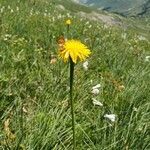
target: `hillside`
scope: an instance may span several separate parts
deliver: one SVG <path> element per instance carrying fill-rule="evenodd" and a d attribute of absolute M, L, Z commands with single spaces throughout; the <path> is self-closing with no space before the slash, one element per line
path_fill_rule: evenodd
<path fill-rule="evenodd" d="M 124 16 L 149 16 L 150 14 L 150 0 L 100 0 L 102 1 L 96 0 L 79 0 L 77 1 L 75 0 L 76 2 L 81 3 L 86 5 L 91 6 L 95 8 L 101 9 L 113 12 L 118 13 Z"/>
<path fill-rule="evenodd" d="M 143 17 L 132 17 L 129 15 L 128 17 L 116 12 L 115 13 L 111 13 L 107 10 L 103 9 L 104 10 L 98 10 L 93 7 L 89 7 L 86 5 L 81 5 L 81 3 L 79 1 L 75 0 L 75 4 L 74 2 L 73 6 L 71 1 L 66 1 L 64 2 L 60 1 L 58 2 L 65 6 L 66 9 L 72 11 L 76 12 L 76 13 L 85 18 L 87 18 L 91 20 L 94 20 L 102 22 L 109 26 L 113 26 L 115 25 L 120 26 L 124 29 L 128 28 L 128 30 L 134 30 L 135 32 L 145 36 L 149 38 L 150 38 L 150 33 L 149 35 L 150 28 L 150 24 L 149 11 L 145 12 Z M 83 3 L 88 2 L 86 1 L 82 1 Z M 147 6 L 148 8 L 148 4 L 147 2 Z M 122 8 L 121 6 L 120 10 Z M 142 1 L 137 1 L 140 2 Z M 132 4 L 134 4 L 133 2 Z M 117 3 L 116 5 L 118 5 Z M 129 1 L 128 2 L 129 4 Z"/>
<path fill-rule="evenodd" d="M 63 51 L 66 43 L 71 39 L 77 40 L 86 45 L 91 52 L 90 57 L 84 61 L 78 61 L 74 66 L 73 100 L 75 108 L 76 150 L 138 150 L 150 150 L 150 100 L 150 41 L 150 26 L 148 18 L 125 18 L 119 15 L 99 10 L 96 11 L 92 8 L 73 3 L 69 0 L 35 0 L 0 0 L 0 149 L 9 150 L 72 150 L 72 119 L 70 107 L 69 86 L 69 62 L 65 63 L 60 57 L 59 53 Z M 72 49 L 79 50 L 81 46 L 75 45 L 71 46 Z M 63 45 L 63 49 L 60 49 L 60 45 Z M 70 20 L 68 25 L 65 21 Z"/>

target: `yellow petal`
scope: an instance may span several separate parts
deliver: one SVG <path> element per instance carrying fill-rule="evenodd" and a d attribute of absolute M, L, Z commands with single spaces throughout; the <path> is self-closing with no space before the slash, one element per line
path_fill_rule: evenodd
<path fill-rule="evenodd" d="M 61 54 L 59 54 L 64 61 L 67 62 L 65 61 L 69 60 L 69 57 L 71 57 L 71 58 L 74 63 L 77 63 L 78 59 L 81 61 L 84 61 L 91 53 L 89 49 L 86 47 L 88 46 L 86 46 L 79 41 L 75 40 L 67 40 L 64 44 L 63 50 L 58 52 Z"/>

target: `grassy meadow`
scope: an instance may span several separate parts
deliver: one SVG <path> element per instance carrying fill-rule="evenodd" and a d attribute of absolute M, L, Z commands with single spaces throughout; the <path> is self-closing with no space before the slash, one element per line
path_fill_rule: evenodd
<path fill-rule="evenodd" d="M 148 32 L 143 35 L 141 31 L 136 31 L 135 29 L 121 26 L 108 26 L 98 21 L 91 21 L 82 17 L 71 11 L 66 9 L 53 0 L 39 0 L 35 1 L 25 0 L 0 0 L 0 150 L 67 150 L 72 149 L 72 136 L 70 106 L 68 102 L 69 98 L 69 64 L 62 61 L 58 56 L 58 39 L 61 35 L 69 39 L 77 39 L 89 47 L 92 53 L 88 60 L 88 71 L 83 68 L 83 62 L 78 62 L 75 66 L 74 88 L 73 97 L 75 105 L 76 136 L 77 140 L 77 150 L 150 150 L 150 53 L 150 38 Z M 95 94 L 92 93 L 92 87 L 100 83 L 99 93 Z M 71 20 L 70 30 L 68 34 L 65 22 L 67 19 Z M 104 115 L 114 114 L 116 119 L 112 121 Z M 93 98 L 102 103 L 102 106 L 93 104 Z"/>

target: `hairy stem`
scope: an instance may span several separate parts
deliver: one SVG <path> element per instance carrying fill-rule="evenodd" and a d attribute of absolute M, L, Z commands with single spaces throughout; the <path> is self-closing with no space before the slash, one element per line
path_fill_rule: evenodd
<path fill-rule="evenodd" d="M 76 145 L 75 134 L 75 121 L 74 108 L 74 104 L 72 96 L 73 90 L 73 84 L 74 70 L 74 64 L 71 58 L 70 59 L 70 102 L 71 108 L 72 122 L 73 137 L 73 150 L 75 150 Z"/>

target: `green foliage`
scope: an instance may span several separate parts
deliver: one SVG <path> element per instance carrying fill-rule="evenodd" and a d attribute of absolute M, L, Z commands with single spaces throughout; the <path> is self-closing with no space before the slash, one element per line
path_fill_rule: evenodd
<path fill-rule="evenodd" d="M 147 58 L 150 54 L 149 49 L 150 45 L 148 33 L 141 34 L 142 31 L 134 28 L 125 28 L 116 26 L 110 27 L 96 21 L 90 21 L 79 16 L 65 9 L 58 7 L 59 2 L 51 1 L 17 1 L 1 0 L 0 7 L 1 12 L 0 17 L 0 79 L 0 149 L 33 149 L 50 150 L 71 149 L 72 143 L 72 137 L 70 107 L 68 107 L 68 95 L 69 79 L 68 64 L 64 64 L 57 55 L 58 48 L 57 39 L 62 35 L 66 37 L 67 33 L 65 22 L 68 18 L 72 20 L 69 37 L 81 40 L 84 43 L 91 49 L 92 54 L 88 61 L 90 66 L 87 72 L 83 70 L 82 63 L 78 63 L 75 68 L 74 91 L 76 122 L 77 149 L 101 150 L 142 149 L 150 149 L 149 141 L 150 127 L 150 108 L 149 95 L 150 91 L 149 86 L 150 62 Z M 91 94 L 92 85 L 101 84 L 100 94 L 96 96 Z M 116 114 L 117 118 L 115 122 L 105 119 L 104 114 Z M 103 107 L 94 106 L 92 102 L 94 96 L 103 103 Z M 53 58 L 57 59 L 55 63 L 50 63 Z"/>

